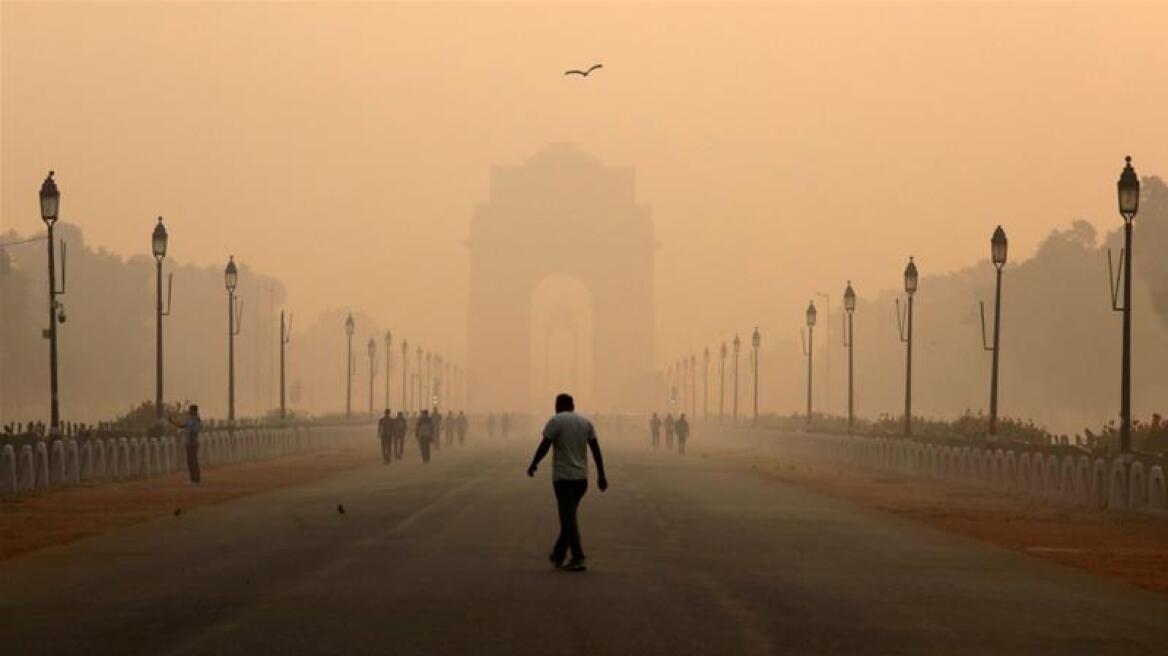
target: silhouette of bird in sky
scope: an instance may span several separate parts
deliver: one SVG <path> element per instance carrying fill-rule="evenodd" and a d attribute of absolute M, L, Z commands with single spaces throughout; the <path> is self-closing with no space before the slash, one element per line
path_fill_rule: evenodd
<path fill-rule="evenodd" d="M 585 77 L 589 76 L 594 70 L 602 68 L 604 65 L 597 63 L 588 68 L 587 70 L 583 71 L 576 69 L 565 71 L 564 76 L 575 74 Z"/>
<path fill-rule="evenodd" d="M 343 505 L 344 504 L 338 504 L 337 508 L 337 512 L 342 515 L 345 514 L 345 509 Z"/>

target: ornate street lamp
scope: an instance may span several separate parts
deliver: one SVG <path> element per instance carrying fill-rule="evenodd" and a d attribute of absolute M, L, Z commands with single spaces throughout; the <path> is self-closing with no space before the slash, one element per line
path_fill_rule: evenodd
<path fill-rule="evenodd" d="M 1118 301 L 1118 280 L 1109 280 L 1113 310 L 1123 313 L 1122 333 L 1120 452 L 1126 454 L 1131 452 L 1131 277 L 1133 257 L 1133 221 L 1138 212 L 1140 196 L 1140 181 L 1131 164 L 1131 156 L 1125 159 L 1125 166 L 1117 183 L 1118 209 L 1124 221 L 1124 249 L 1120 252 L 1119 266 L 1122 270 L 1123 300 L 1122 306 Z M 1109 249 L 1109 270 L 1111 267 L 1111 254 Z"/>
<path fill-rule="evenodd" d="M 283 309 L 281 312 L 280 337 L 280 415 L 282 420 L 287 419 L 287 411 L 285 391 L 286 389 L 285 377 L 286 371 L 286 346 L 290 341 L 292 326 L 292 319 L 290 314 L 285 322 L 285 313 Z"/>
<path fill-rule="evenodd" d="M 355 330 L 355 323 L 351 313 L 349 313 L 345 321 L 344 327 L 347 338 L 346 377 L 346 419 L 351 418 L 351 392 L 353 373 L 352 338 Z"/>
<path fill-rule="evenodd" d="M 391 331 L 387 330 L 384 336 L 385 355 L 386 359 L 385 400 L 385 409 L 389 409 L 390 405 L 392 372 L 392 353 L 391 349 L 392 343 L 392 336 Z"/>
<path fill-rule="evenodd" d="M 724 420 L 725 375 L 725 368 L 727 353 L 727 345 L 724 340 L 720 347 L 719 378 L 720 379 L 719 396 L 719 421 L 721 424 Z"/>
<path fill-rule="evenodd" d="M 166 256 L 168 244 L 168 234 L 160 215 L 152 233 L 152 253 L 156 261 L 156 386 L 155 405 L 157 430 L 162 429 L 165 416 L 163 402 L 163 317 L 169 315 L 172 286 L 172 273 L 169 279 L 168 291 L 166 308 L 164 310 L 162 291 L 162 271 L 163 261 Z"/>
<path fill-rule="evenodd" d="M 228 421 L 230 426 L 234 426 L 235 416 L 235 382 L 234 359 L 234 339 L 241 331 L 241 323 L 239 315 L 242 308 L 241 303 L 236 294 L 238 282 L 238 270 L 232 255 L 224 270 L 224 278 L 228 299 L 228 347 L 229 365 L 228 388 Z"/>
<path fill-rule="evenodd" d="M 408 340 L 403 340 L 401 344 L 402 358 L 402 383 L 401 398 L 402 396 L 401 411 L 409 411 L 408 396 L 410 386 L 408 383 L 409 365 L 408 356 Z"/>
<path fill-rule="evenodd" d="M 60 419 L 58 385 L 58 324 L 65 322 L 65 314 L 63 306 L 56 297 L 65 293 L 65 245 L 61 243 L 62 259 L 61 288 L 57 289 L 54 241 L 54 227 L 59 217 L 59 206 L 60 194 L 54 179 L 55 171 L 50 171 L 42 184 L 39 195 L 42 220 L 47 228 L 49 303 L 49 327 L 41 333 L 50 341 L 50 435 L 54 437 L 60 436 Z"/>
<path fill-rule="evenodd" d="M 703 419 L 708 421 L 709 407 L 709 391 L 708 387 L 709 381 L 709 372 L 710 350 L 708 346 L 703 350 L 703 401 Z"/>
<path fill-rule="evenodd" d="M 733 347 L 734 363 L 733 408 L 733 421 L 737 425 L 738 413 L 739 362 L 739 356 L 741 344 L 740 337 L 736 334 L 732 343 Z"/>
<path fill-rule="evenodd" d="M 853 376 L 853 352 L 854 348 L 853 315 L 856 305 L 856 295 L 849 279 L 844 294 L 844 307 L 846 315 L 846 322 L 844 332 L 844 345 L 848 350 L 848 423 L 849 433 L 853 428 L 854 421 Z"/>
<path fill-rule="evenodd" d="M 981 304 L 982 349 L 992 352 L 990 407 L 988 431 L 989 436 L 997 435 L 998 406 L 999 355 L 1000 351 L 1000 326 L 1002 271 L 1007 260 L 1008 240 L 1002 227 L 998 225 L 991 238 L 991 261 L 995 268 L 995 294 L 993 336 L 992 345 L 986 343 L 985 319 L 984 314 L 984 303 Z"/>
<path fill-rule="evenodd" d="M 370 373 L 369 382 L 369 413 L 370 417 L 374 416 L 374 406 L 373 402 L 374 396 L 374 384 L 376 373 L 376 343 L 375 339 L 371 337 L 368 342 L 367 346 L 367 350 L 369 358 L 369 369 Z"/>
<path fill-rule="evenodd" d="M 761 339 L 759 331 L 756 325 L 752 335 L 752 347 L 753 393 L 753 409 L 752 424 L 757 426 L 758 418 L 758 392 L 759 370 L 759 351 Z"/>
<path fill-rule="evenodd" d="M 812 422 L 812 386 L 813 364 L 813 332 L 817 319 L 817 311 L 814 305 L 814 301 L 810 301 L 805 313 L 805 319 L 807 330 L 807 338 L 804 347 L 804 354 L 807 359 L 807 392 L 806 396 L 807 400 L 806 423 L 809 428 Z"/>
<path fill-rule="evenodd" d="M 919 277 L 917 268 L 911 255 L 904 272 L 904 286 L 907 299 L 907 308 L 903 318 L 900 312 L 898 298 L 898 325 L 901 341 L 906 344 L 906 379 L 904 429 L 905 437 L 910 437 L 912 417 L 911 407 L 912 393 L 912 350 L 913 328 L 913 304 L 914 296 L 917 290 Z"/>

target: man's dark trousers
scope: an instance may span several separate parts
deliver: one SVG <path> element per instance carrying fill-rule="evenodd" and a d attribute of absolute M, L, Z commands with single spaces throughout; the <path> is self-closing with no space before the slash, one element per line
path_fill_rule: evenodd
<path fill-rule="evenodd" d="M 558 508 L 561 530 L 551 555 L 557 562 L 563 560 L 566 554 L 570 549 L 573 559 L 583 559 L 584 555 L 581 545 L 577 519 L 577 512 L 578 506 L 588 487 L 588 480 L 558 480 L 553 482 Z"/>
<path fill-rule="evenodd" d="M 201 483 L 201 473 L 198 459 L 199 445 L 197 441 L 189 441 L 186 446 L 187 462 L 190 479 L 193 483 Z"/>

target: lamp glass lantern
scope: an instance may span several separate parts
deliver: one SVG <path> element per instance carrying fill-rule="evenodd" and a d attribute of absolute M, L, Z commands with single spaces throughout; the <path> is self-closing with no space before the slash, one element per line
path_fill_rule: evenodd
<path fill-rule="evenodd" d="M 55 171 L 50 171 L 43 182 L 39 193 L 42 219 L 47 225 L 52 225 L 58 220 L 60 194 L 54 179 Z"/>
<path fill-rule="evenodd" d="M 759 348 L 761 339 L 760 334 L 757 327 L 753 330 L 752 339 L 752 344 L 753 348 L 757 350 Z"/>
<path fill-rule="evenodd" d="M 1126 221 L 1131 221 L 1138 212 L 1140 191 L 1140 181 L 1131 164 L 1131 156 L 1126 156 L 1125 161 L 1125 166 L 1117 183 L 1119 212 Z"/>
<path fill-rule="evenodd" d="M 808 327 L 814 327 L 816 323 L 817 317 L 817 311 L 814 305 L 813 300 L 809 305 L 806 311 L 806 323 Z"/>
<path fill-rule="evenodd" d="M 740 349 L 741 343 L 739 336 L 736 334 L 733 341 L 733 348 L 735 353 L 738 353 Z"/>
<path fill-rule="evenodd" d="M 370 337 L 367 347 L 369 356 L 372 357 L 376 354 L 376 344 L 374 339 Z"/>
<path fill-rule="evenodd" d="M 851 313 L 855 310 L 856 304 L 856 295 L 850 281 L 848 281 L 844 294 L 844 307 L 846 312 Z"/>
<path fill-rule="evenodd" d="M 346 335 L 351 336 L 354 334 L 355 326 L 354 320 L 350 312 L 345 321 L 345 331 Z"/>
<path fill-rule="evenodd" d="M 168 234 L 163 222 L 163 218 L 158 216 L 158 222 L 155 227 L 152 234 L 152 251 L 155 258 L 159 260 L 165 258 L 167 252 L 168 238 Z"/>
<path fill-rule="evenodd" d="M 392 343 L 392 336 L 391 331 L 386 331 L 384 339 L 385 346 L 387 350 L 391 347 Z"/>
<path fill-rule="evenodd" d="M 231 256 L 224 272 L 225 280 L 225 284 L 228 291 L 232 292 L 236 291 L 238 279 L 238 270 L 234 261 L 233 256 Z"/>
<path fill-rule="evenodd" d="M 913 258 L 910 256 L 909 262 L 904 271 L 904 278 L 905 290 L 907 294 L 912 295 L 917 291 L 918 285 L 918 271 Z"/>
<path fill-rule="evenodd" d="M 1007 260 L 1008 240 L 1002 227 L 998 226 L 995 230 L 991 239 L 991 256 L 993 264 L 999 268 L 1003 267 Z"/>

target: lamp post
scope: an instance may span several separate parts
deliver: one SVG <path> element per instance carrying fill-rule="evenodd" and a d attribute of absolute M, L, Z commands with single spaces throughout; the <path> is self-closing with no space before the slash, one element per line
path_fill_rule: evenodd
<path fill-rule="evenodd" d="M 376 371 L 376 340 L 371 337 L 368 342 L 367 346 L 367 350 L 369 358 L 369 414 L 371 418 L 374 414 L 374 386 Z"/>
<path fill-rule="evenodd" d="M 415 382 L 415 403 L 417 411 L 420 412 L 425 403 L 422 390 L 424 385 L 423 368 L 423 350 L 419 345 L 415 350 L 416 361 L 417 365 L 417 371 L 414 378 Z"/>
<path fill-rule="evenodd" d="M 156 262 L 156 384 L 155 405 L 157 429 L 161 430 L 164 422 L 163 393 L 164 384 L 163 380 L 163 317 L 169 315 L 170 295 L 168 291 L 167 307 L 164 311 L 162 291 L 162 272 L 163 260 L 166 256 L 168 241 L 168 235 L 162 217 L 158 217 L 158 221 L 152 233 L 152 252 Z"/>
<path fill-rule="evenodd" d="M 724 423 L 725 379 L 725 366 L 727 354 L 727 343 L 723 341 L 720 348 L 719 376 L 720 380 L 719 397 L 719 422 Z"/>
<path fill-rule="evenodd" d="M 813 331 L 817 318 L 817 311 L 814 305 L 814 301 L 811 301 L 805 313 L 805 321 L 807 329 L 807 336 L 806 343 L 804 347 L 804 354 L 807 359 L 807 400 L 806 423 L 809 428 L 812 424 L 813 408 L 812 402 L 813 396 L 813 390 L 812 386 L 813 376 Z"/>
<path fill-rule="evenodd" d="M 402 411 L 409 411 L 407 400 L 407 396 L 409 387 L 408 382 L 409 363 L 408 358 L 408 340 L 403 340 L 401 345 L 402 357 L 402 386 L 401 395 L 402 399 L 401 408 Z"/>
<path fill-rule="evenodd" d="M 752 333 L 753 383 L 753 417 L 752 421 L 753 425 L 757 426 L 758 416 L 758 393 L 759 371 L 759 350 L 761 338 L 757 326 Z"/>
<path fill-rule="evenodd" d="M 980 303 L 983 350 L 992 351 L 992 360 L 990 394 L 990 408 L 988 430 L 990 436 L 996 435 L 997 429 L 998 407 L 998 392 L 1000 337 L 1000 320 L 1002 276 L 1002 271 L 1007 259 L 1007 251 L 1008 243 L 1006 235 L 1002 227 L 998 225 L 991 238 L 991 259 L 996 271 L 993 334 L 992 345 L 986 344 L 986 339 L 984 303 Z"/>
<path fill-rule="evenodd" d="M 391 331 L 387 330 L 384 336 L 384 342 L 386 358 L 385 401 L 385 409 L 389 409 L 390 405 L 392 372 L 392 336 Z"/>
<path fill-rule="evenodd" d="M 353 371 L 352 348 L 352 339 L 355 328 L 354 320 L 350 312 L 345 321 L 344 327 L 347 338 L 346 377 L 346 418 L 351 419 L 351 399 Z"/>
<path fill-rule="evenodd" d="M 733 422 L 737 425 L 738 415 L 739 361 L 739 356 L 741 344 L 738 334 L 736 334 L 733 340 L 734 369 L 733 394 Z"/>
<path fill-rule="evenodd" d="M 703 419 L 708 421 L 709 407 L 709 369 L 710 351 L 707 345 L 703 351 Z"/>
<path fill-rule="evenodd" d="M 280 345 L 280 412 L 281 420 L 286 420 L 287 416 L 286 401 L 285 393 L 286 389 L 285 377 L 286 371 L 286 346 L 290 341 L 292 324 L 290 314 L 285 323 L 285 313 L 282 309 L 280 328 L 281 328 Z"/>
<path fill-rule="evenodd" d="M 1133 256 L 1133 221 L 1139 210 L 1140 182 L 1131 164 L 1131 156 L 1125 157 L 1125 166 L 1117 183 L 1119 213 L 1124 221 L 1124 249 L 1120 252 L 1119 266 L 1122 270 L 1123 300 L 1122 306 L 1118 302 L 1118 281 L 1109 280 L 1112 302 L 1112 310 L 1123 313 L 1122 335 L 1120 451 L 1124 454 L 1130 453 L 1131 447 L 1131 276 Z M 1109 271 L 1111 268 L 1111 255 L 1109 250 Z"/>
<path fill-rule="evenodd" d="M 65 321 L 64 306 L 57 301 L 57 296 L 65 294 L 65 248 L 62 242 L 62 284 L 59 291 L 56 284 L 56 272 L 54 242 L 54 227 L 59 217 L 59 204 L 60 194 L 53 178 L 55 171 L 50 171 L 43 183 L 39 193 L 40 204 L 42 219 L 47 228 L 49 291 L 49 326 L 42 334 L 50 341 L 50 434 L 55 437 L 60 435 L 60 421 L 58 383 L 58 337 L 57 324 Z"/>
<path fill-rule="evenodd" d="M 831 397 L 832 386 L 831 383 L 831 352 L 832 340 L 830 332 L 831 325 L 830 321 L 831 317 L 831 296 L 824 292 L 816 292 L 816 296 L 824 299 L 825 305 L 826 315 L 828 322 L 825 326 L 825 333 L 823 342 L 824 346 L 824 360 L 825 370 L 824 375 L 825 393 L 823 398 L 825 413 L 830 414 L 832 410 Z"/>
<path fill-rule="evenodd" d="M 429 404 L 429 402 L 432 390 L 431 384 L 432 378 L 432 368 L 433 354 L 428 351 L 425 354 L 425 373 L 423 385 L 423 393 L 421 397 L 423 403 Z"/>
<path fill-rule="evenodd" d="M 228 299 L 228 357 L 229 361 L 228 382 L 228 421 L 230 426 L 234 426 L 235 416 L 235 381 L 234 358 L 234 338 L 241 332 L 241 321 L 237 314 L 241 314 L 241 306 L 236 294 L 238 279 L 238 270 L 234 261 L 233 256 L 229 256 L 229 261 L 225 268 L 224 275 Z"/>
<path fill-rule="evenodd" d="M 848 352 L 848 429 L 850 434 L 854 425 L 853 353 L 854 348 L 853 315 L 856 305 L 856 295 L 849 279 L 844 294 L 844 307 L 846 315 L 846 323 L 844 327 L 844 345 Z"/>
<path fill-rule="evenodd" d="M 904 431 L 905 437 L 911 437 L 912 413 L 911 407 L 912 397 L 912 350 L 913 328 L 913 301 L 918 285 L 918 270 L 911 255 L 904 272 L 904 286 L 907 299 L 907 307 L 903 318 L 899 309 L 899 298 L 897 302 L 898 308 L 897 315 L 899 332 L 901 341 L 906 344 L 905 410 L 904 417 Z"/>
<path fill-rule="evenodd" d="M 691 420 L 696 414 L 696 355 L 692 353 L 689 359 L 690 393 L 690 406 Z"/>

